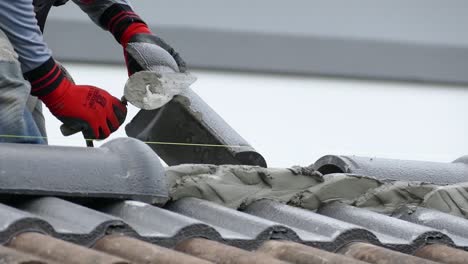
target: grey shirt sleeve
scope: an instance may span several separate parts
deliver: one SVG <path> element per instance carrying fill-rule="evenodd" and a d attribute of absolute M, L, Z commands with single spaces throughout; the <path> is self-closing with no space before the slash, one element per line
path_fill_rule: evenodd
<path fill-rule="evenodd" d="M 73 2 L 79 6 L 84 12 L 88 14 L 88 15 L 94 23 L 100 26 L 99 23 L 99 19 L 106 9 L 112 5 L 117 3 L 118 4 L 124 4 L 130 6 L 131 6 L 129 1 L 127 0 L 73 0 Z"/>
<path fill-rule="evenodd" d="M 18 54 L 23 72 L 26 72 L 32 70 L 41 65 L 51 57 L 51 53 L 43 39 L 43 37 L 36 20 L 32 0 L 13 0 L 9 1 L 5 0 L 0 0 L 0 29 L 5 33 L 12 44 L 15 50 Z"/>

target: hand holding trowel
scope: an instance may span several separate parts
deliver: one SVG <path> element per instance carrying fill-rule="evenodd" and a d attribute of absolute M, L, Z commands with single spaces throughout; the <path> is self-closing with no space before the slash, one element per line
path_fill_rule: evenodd
<path fill-rule="evenodd" d="M 174 96 L 179 94 L 196 81 L 196 77 L 187 72 L 185 63 L 174 49 L 159 38 L 153 35 L 141 34 L 143 35 L 135 35 L 126 46 L 125 51 L 127 66 L 130 76 L 125 85 L 122 102 L 129 102 L 139 108 L 146 110 L 151 110 L 159 108 L 163 106 L 171 100 Z M 62 134 L 66 136 L 74 134 L 81 131 L 74 130 L 62 125 L 61 130 Z M 87 140 L 87 145 L 91 147 L 92 141 Z"/>

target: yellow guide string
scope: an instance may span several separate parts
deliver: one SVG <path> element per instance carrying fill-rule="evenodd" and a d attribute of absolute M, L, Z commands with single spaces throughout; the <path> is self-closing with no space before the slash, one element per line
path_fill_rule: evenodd
<path fill-rule="evenodd" d="M 143 143 L 157 145 L 164 145 L 185 146 L 189 146 L 210 147 L 217 147 L 228 148 L 226 147 L 235 148 L 241 148 L 246 146 L 232 145 L 211 144 L 192 143 L 188 143 L 170 142 L 147 141 L 142 141 Z M 30 136 L 10 135 L 0 135 L 0 138 L 13 138 L 34 139 L 49 139 L 49 137 L 37 136 Z M 93 141 L 93 139 L 84 139 L 87 141 Z"/>

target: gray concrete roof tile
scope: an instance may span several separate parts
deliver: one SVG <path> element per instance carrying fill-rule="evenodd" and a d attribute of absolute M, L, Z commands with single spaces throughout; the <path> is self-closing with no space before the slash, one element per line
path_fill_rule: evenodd
<path fill-rule="evenodd" d="M 0 232 L 1 241 L 8 241 L 18 233 L 29 232 L 42 223 L 49 226 L 49 230 L 39 228 L 39 232 L 47 233 L 58 238 L 87 246 L 91 246 L 90 241 L 97 241 L 108 233 L 122 234 L 154 244 L 171 248 L 191 237 L 201 237 L 250 250 L 260 247 L 264 242 L 274 239 L 294 241 L 333 252 L 353 241 L 360 241 L 411 254 L 417 249 L 433 243 L 451 245 L 450 233 L 447 237 L 437 230 L 351 206 L 333 204 L 324 207 L 317 213 L 266 200 L 254 203 L 243 212 L 227 208 L 210 202 L 192 198 L 183 199 L 170 205 L 165 209 L 135 201 L 113 202 L 104 207 L 92 209 L 56 198 L 47 197 L 34 199 L 27 203 L 22 203 L 16 208 L 0 204 L 0 219 L 5 219 L 12 215 L 9 228 L 13 228 L 15 232 Z M 70 235 L 69 227 L 77 220 L 72 218 L 80 218 L 78 230 L 82 232 L 89 231 L 88 237 Z M 107 219 L 120 224 L 120 228 L 101 229 L 97 223 L 106 223 Z M 87 214 L 91 216 L 89 221 L 85 219 Z M 62 226 L 55 230 L 50 226 Z M 19 227 L 16 222 L 23 222 Z M 232 236 L 239 233 L 243 236 Z M 54 210 L 64 210 L 61 213 Z M 33 217 L 37 212 L 39 217 Z M 70 207 L 65 210 L 63 206 Z"/>
<path fill-rule="evenodd" d="M 19 209 L 2 204 L 0 204 L 0 243 L 4 243 L 9 240 L 16 234 L 23 231 L 23 230 L 27 230 L 45 233 L 53 233 L 53 228 L 50 223 L 45 220 L 26 212 Z"/>
<path fill-rule="evenodd" d="M 104 212 L 116 216 L 124 220 L 131 228 L 137 232 L 139 237 L 157 244 L 173 247 L 177 241 L 181 241 L 189 237 L 197 236 L 201 233 L 205 237 L 215 240 L 223 239 L 216 229 L 209 225 L 196 219 L 192 218 L 164 209 L 144 203 L 136 201 L 125 201 L 123 202 L 114 202 L 98 209 Z"/>
<path fill-rule="evenodd" d="M 227 164 L 267 166 L 265 159 L 208 105 L 191 89 L 187 89 L 183 94 L 177 96 L 170 102 L 161 108 L 154 110 L 141 110 L 126 127 L 126 134 L 144 141 L 155 142 L 183 142 L 189 145 L 162 144 L 157 145 L 151 144 L 150 146 L 167 164 L 174 165 L 191 163 L 198 164 Z M 209 145 L 218 145 L 226 147 L 213 147 Z"/>
<path fill-rule="evenodd" d="M 468 249 L 468 220 L 464 218 L 441 212 L 436 210 L 418 207 L 414 208 L 403 208 L 396 212 L 394 216 L 400 219 L 420 225 L 427 226 L 435 229 L 440 230 L 450 236 L 455 243 L 457 245 Z"/>
<path fill-rule="evenodd" d="M 319 159 L 314 163 L 313 167 L 324 174 L 337 173 L 347 173 L 373 177 L 383 180 L 419 181 L 420 182 L 440 184 L 452 184 L 465 182 L 468 171 L 468 164 L 461 161 L 450 163 L 390 159 L 367 157 L 327 155 Z"/>
<path fill-rule="evenodd" d="M 61 199 L 53 197 L 43 197 L 28 200 L 14 206 L 19 209 L 40 217 L 52 225 L 56 232 L 66 234 L 88 234 L 99 228 L 103 225 L 106 226 L 111 225 L 115 226 L 119 225 L 123 225 L 123 221 L 120 219 L 104 213 Z"/>
<path fill-rule="evenodd" d="M 154 153 L 146 144 L 131 138 L 121 138 L 110 141 L 98 148 L 57 147 L 23 144 L 2 144 L 0 151 L 0 166 L 2 170 L 2 183 L 0 187 L 0 194 L 15 194 L 53 196 L 114 198 L 139 200 L 154 203 L 163 203 L 167 201 L 168 197 L 163 167 Z"/>
<path fill-rule="evenodd" d="M 149 149 L 133 140 L 111 142 L 95 151 L 105 155 L 89 156 L 88 149 L 51 148 L 47 152 L 58 158 L 60 153 L 70 152 L 83 161 L 66 166 L 80 166 L 94 162 L 101 164 L 103 161 L 116 162 L 120 172 L 128 171 L 124 175 L 144 174 L 139 182 L 137 178 L 130 180 L 117 180 L 100 193 L 96 192 L 86 193 L 89 189 L 80 189 L 85 185 L 97 184 L 93 188 L 99 189 L 103 179 L 107 181 L 116 178 L 115 169 L 102 166 L 92 176 L 108 175 L 95 182 L 85 176 L 81 178 L 90 181 L 78 185 L 68 182 L 74 191 L 66 194 L 50 189 L 46 194 L 42 188 L 35 193 L 34 174 L 25 172 L 20 180 L 27 179 L 28 190 L 23 193 L 14 188 L 14 184 L 7 179 L 2 186 L 12 198 L 0 202 L 0 243 L 5 244 L 19 234 L 35 232 L 43 233 L 40 238 L 60 247 L 62 240 L 90 248 L 109 236 L 126 236 L 123 240 L 114 240 L 98 248 L 122 258 L 137 258 L 135 254 L 126 254 L 119 241 L 133 245 L 144 243 L 148 255 L 167 254 L 149 244 L 172 248 L 181 248 L 181 243 L 194 249 L 202 245 L 208 245 L 226 252 L 244 254 L 247 259 L 270 259 L 261 254 L 232 250 L 228 245 L 252 251 L 262 247 L 265 242 L 273 240 L 286 240 L 332 252 L 336 252 L 351 242 L 360 241 L 352 247 L 354 258 L 360 259 L 359 250 L 370 250 L 379 255 L 405 259 L 422 260 L 391 252 L 398 251 L 408 254 L 418 254 L 422 257 L 433 260 L 441 257 L 444 252 L 451 252 L 453 258 L 462 259 L 467 252 L 454 248 L 467 249 L 467 220 L 435 210 L 417 208 L 410 211 L 399 211 L 393 217 L 366 209 L 327 200 L 321 201 L 319 210 L 315 212 L 268 200 L 259 200 L 242 206 L 241 211 L 208 201 L 196 198 L 186 197 L 159 207 L 141 201 L 161 202 L 161 196 L 151 196 L 152 192 L 159 194 L 167 193 L 164 176 L 160 174 L 160 163 L 154 160 L 155 156 L 146 156 Z M 120 160 L 130 159 L 130 154 L 148 164 L 139 167 L 139 163 L 125 163 Z M 86 199 L 79 205 L 77 200 L 65 200 L 44 194 Z M 57 173 L 53 178 L 67 177 L 50 170 L 41 173 Z M 83 250 L 65 244 L 73 253 Z M 290 250 L 308 250 L 297 246 L 283 248 Z M 107 157 L 114 150 L 120 153 L 115 157 Z M 206 251 L 214 257 L 221 257 L 210 251 Z M 208 240 L 192 240 L 188 242 L 192 238 L 204 238 Z M 313 186 L 318 186 L 324 182 L 318 182 Z M 408 167 L 420 166 L 415 163 Z M 6 143 L 6 151 L 11 146 Z M 30 146 L 35 152 L 38 148 Z M 154 185 L 160 185 L 153 191 Z M 47 234 L 55 239 L 48 239 Z M 36 256 L 43 254 L 30 253 Z M 66 185 L 66 179 L 61 184 Z M 108 193 L 119 194 L 114 196 Z M 34 247 L 34 243 L 28 245 Z"/>
<path fill-rule="evenodd" d="M 215 228 L 220 227 L 219 231 L 225 240 L 238 240 L 247 237 L 252 242 L 257 242 L 256 244 L 269 239 L 281 239 L 299 241 L 300 239 L 296 233 L 290 228 L 284 225 L 262 218 L 243 213 L 236 210 L 224 207 L 211 202 L 206 201 L 194 198 L 184 198 L 168 206 L 169 210 L 191 217 L 195 218 L 208 224 Z M 243 235 L 241 237 L 226 237 L 222 232 L 227 229 Z M 248 243 L 246 247 L 254 246 L 254 244 Z"/>
<path fill-rule="evenodd" d="M 361 240 L 373 243 L 379 243 L 377 237 L 371 232 L 360 226 L 315 213 L 311 211 L 290 206 L 269 200 L 262 200 L 249 205 L 244 212 L 273 221 L 292 227 L 294 231 L 298 234 L 305 243 L 311 243 L 325 249 L 333 251 L 352 241 Z M 302 230 L 306 234 L 301 234 L 298 230 Z"/>
<path fill-rule="evenodd" d="M 337 219 L 359 225 L 374 233 L 379 239 L 382 244 L 406 253 L 411 253 L 427 243 L 436 243 L 452 245 L 453 241 L 446 235 L 439 230 L 415 224 L 392 217 L 381 214 L 364 209 L 351 206 L 339 203 L 332 203 L 319 208 L 318 213 Z M 379 236 L 383 234 L 386 236 Z"/>

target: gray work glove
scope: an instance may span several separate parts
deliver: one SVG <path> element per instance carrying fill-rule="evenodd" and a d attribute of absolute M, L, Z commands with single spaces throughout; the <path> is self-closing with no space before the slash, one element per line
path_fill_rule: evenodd
<path fill-rule="evenodd" d="M 186 72 L 186 64 L 177 52 L 170 46 L 160 38 L 151 34 L 136 34 L 129 41 L 125 49 L 126 62 L 129 75 L 131 75 L 136 72 L 143 71 L 152 71 L 157 72 L 166 71 L 168 68 L 175 72 Z"/>

